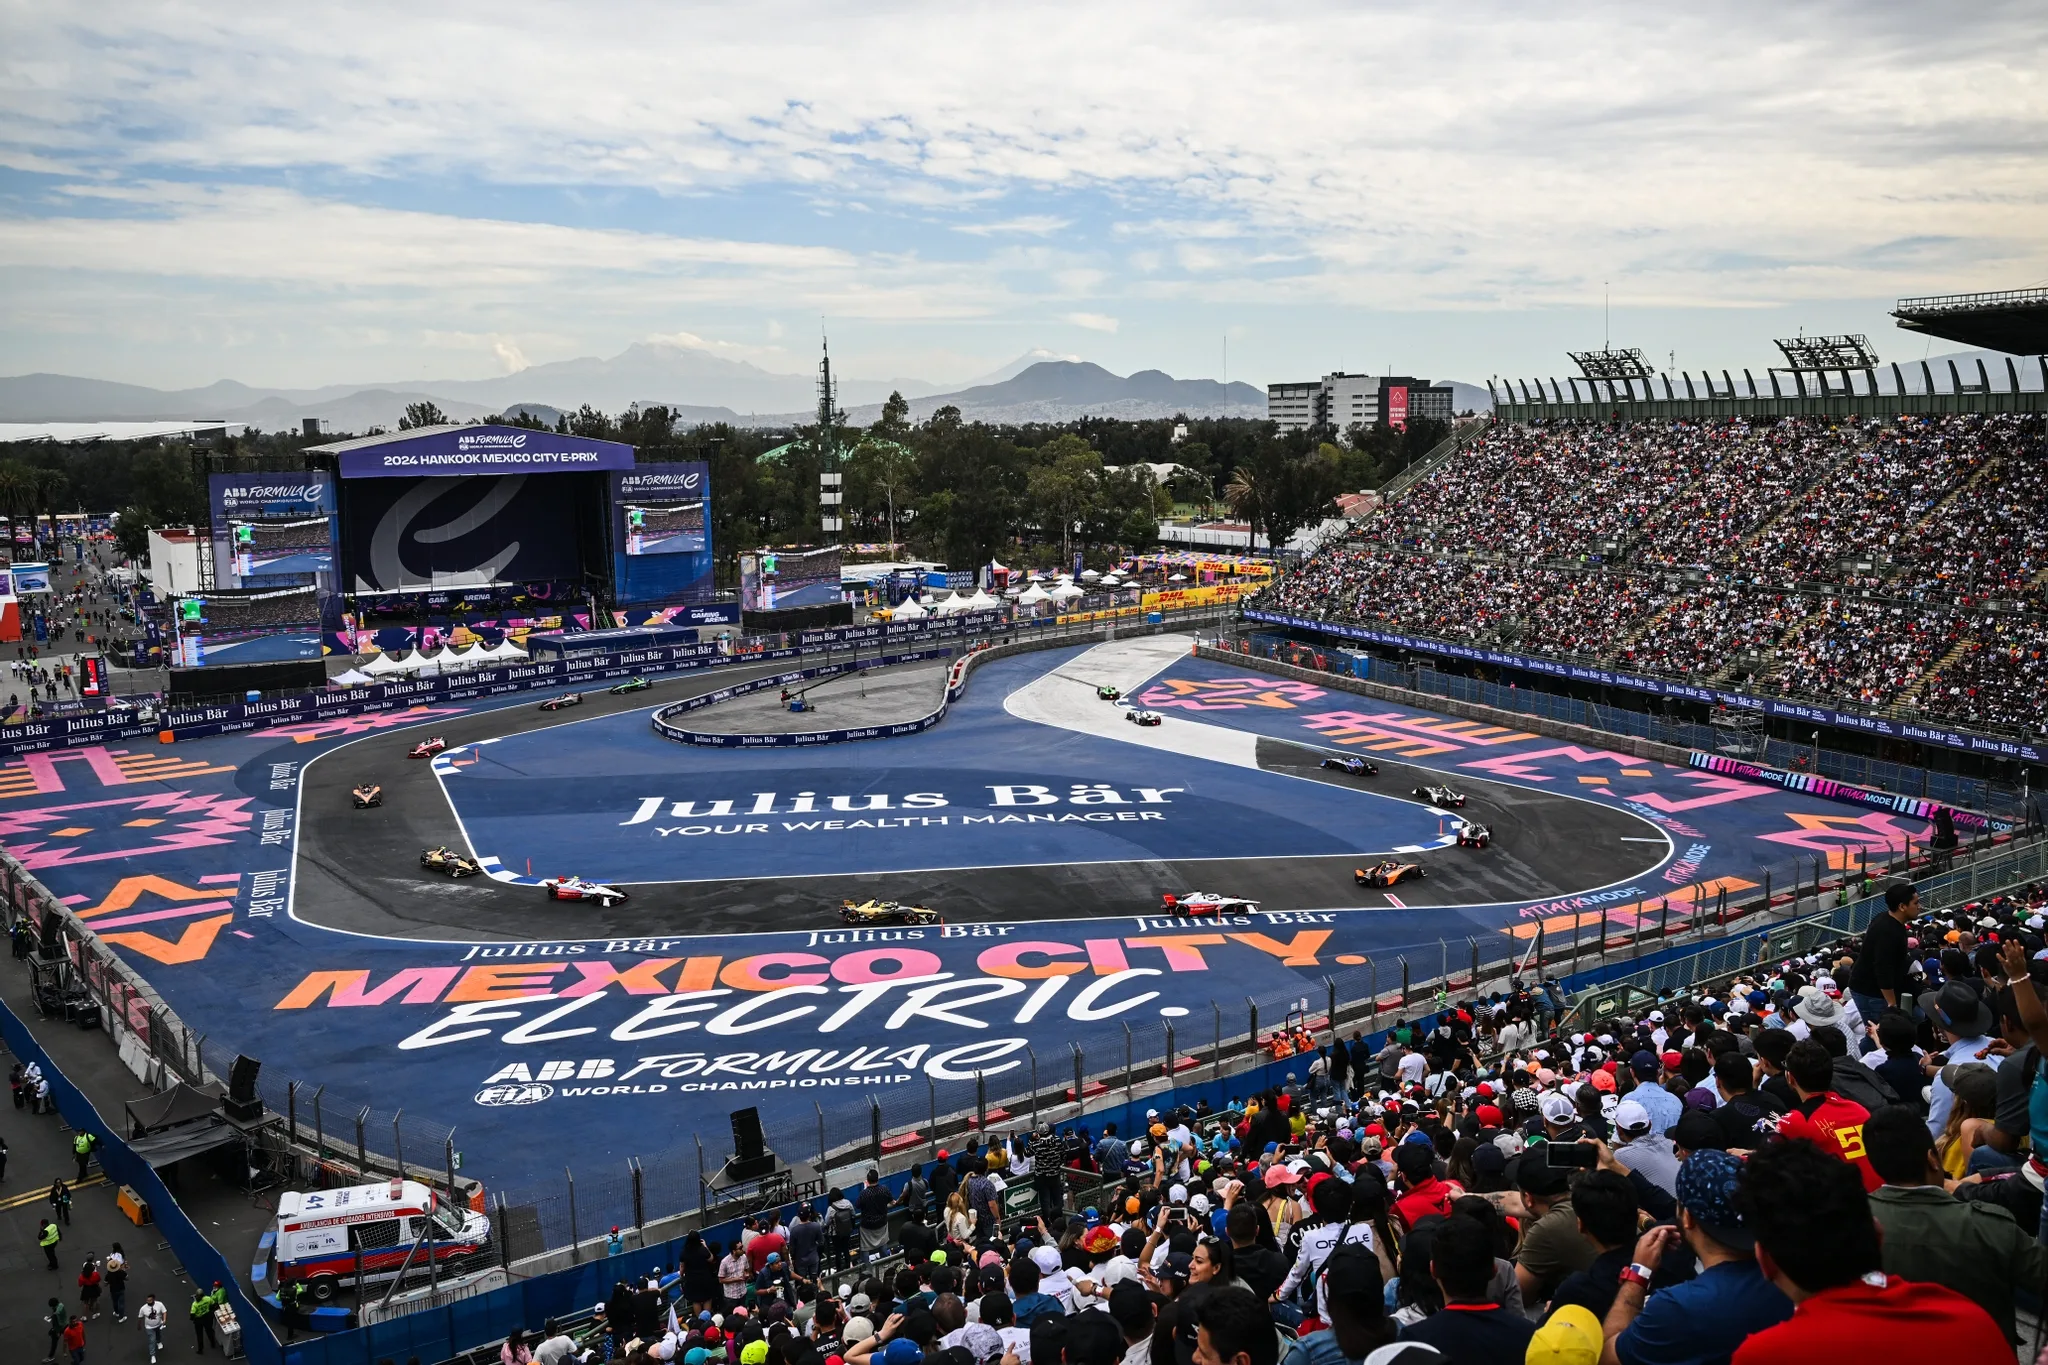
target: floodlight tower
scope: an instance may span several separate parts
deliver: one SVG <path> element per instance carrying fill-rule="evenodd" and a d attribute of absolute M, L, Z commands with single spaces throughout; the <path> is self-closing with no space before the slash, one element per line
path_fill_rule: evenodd
<path fill-rule="evenodd" d="M 1648 399 L 1651 395 L 1649 384 L 1652 373 L 1639 348 L 1620 350 L 1609 348 L 1598 351 L 1568 352 L 1568 356 L 1578 365 L 1595 399 L 1599 394 L 1599 384 L 1607 384 L 1609 396 L 1633 401 L 1635 397 L 1634 383 L 1639 380 L 1643 383 L 1643 398 Z"/>
<path fill-rule="evenodd" d="M 1774 343 L 1786 357 L 1787 365 L 1772 368 L 1772 373 L 1786 373 L 1792 375 L 1802 397 L 1806 393 L 1805 376 L 1813 373 L 1819 380 L 1823 397 L 1831 394 L 1827 375 L 1841 373 L 1843 394 L 1853 394 L 1853 371 L 1865 373 L 1872 395 L 1878 391 L 1874 370 L 1879 358 L 1864 336 L 1859 334 L 1841 335 L 1776 339 Z"/>
<path fill-rule="evenodd" d="M 838 409 L 836 384 L 831 371 L 828 339 L 821 339 L 817 413 L 821 522 L 821 533 L 834 538 L 842 531 L 843 478 L 837 429 L 845 422 L 845 413 Z"/>

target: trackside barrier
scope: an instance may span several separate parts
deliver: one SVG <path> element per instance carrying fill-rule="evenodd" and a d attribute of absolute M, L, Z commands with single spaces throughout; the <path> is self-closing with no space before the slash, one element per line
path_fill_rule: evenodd
<path fill-rule="evenodd" d="M 674 723 L 670 718 L 759 691 L 879 668 L 952 656 L 952 649 L 929 649 L 802 669 L 736 684 L 656 710 L 651 718 L 652 729 L 663 738 L 696 746 L 746 748 L 808 746 L 916 734 L 937 724 L 945 715 L 949 699 L 943 699 L 936 711 L 915 720 L 893 724 L 819 731 L 782 733 L 725 733 L 694 731 Z"/>
<path fill-rule="evenodd" d="M 96 1157 L 112 1185 L 133 1187 L 150 1208 L 154 1225 L 177 1256 L 195 1285 L 218 1283 L 225 1288 L 241 1325 L 244 1348 L 256 1365 L 299 1365 L 279 1344 L 227 1260 L 202 1235 L 146 1160 L 136 1155 L 117 1126 L 108 1123 L 56 1065 L 24 1023 L 4 1002 L 0 1002 L 0 1033 L 18 1060 L 40 1065 L 63 1119 L 74 1131 L 90 1133 L 100 1142 Z M 303 1365 L 324 1365 L 324 1359 L 313 1359 Z"/>
<path fill-rule="evenodd" d="M 1827 726 L 1887 738 L 1904 739 L 1973 754 L 2041 763 L 2048 746 L 2028 740 L 1997 738 L 1916 722 L 1843 711 L 1808 703 L 1764 698 L 1673 680 L 1451 642 L 1440 639 L 1378 630 L 1357 624 L 1283 614 L 1254 606 L 1244 609 L 1244 619 L 1378 645 L 1465 660 L 1547 676 L 1739 709 L 1762 715 Z"/>

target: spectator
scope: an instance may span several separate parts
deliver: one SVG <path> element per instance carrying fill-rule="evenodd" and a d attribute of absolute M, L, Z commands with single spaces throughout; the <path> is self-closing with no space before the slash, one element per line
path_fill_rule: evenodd
<path fill-rule="evenodd" d="M 1437 1227 L 1431 1243 L 1430 1268 L 1444 1302 L 1440 1312 L 1401 1329 L 1401 1340 L 1429 1344 L 1459 1365 L 1522 1365 L 1534 1327 L 1526 1318 L 1513 1314 L 1487 1297 L 1494 1272 L 1493 1238 L 1483 1224 L 1462 1215 L 1453 1215 Z"/>
<path fill-rule="evenodd" d="M 1285 1365 L 1354 1365 L 1395 1340 L 1395 1327 L 1386 1312 L 1383 1276 L 1378 1258 L 1361 1246 L 1351 1245 L 1339 1248 L 1330 1259 L 1323 1276 L 1323 1296 L 1327 1303 L 1327 1327 L 1296 1339 L 1287 1353 Z"/>
<path fill-rule="evenodd" d="M 1516 1259 L 1516 1274 L 1523 1302 L 1532 1309 L 1548 1303 L 1553 1293 L 1568 1275 L 1588 1268 L 1599 1252 L 1580 1232 L 1572 1201 L 1569 1169 L 1550 1165 L 1543 1146 L 1525 1150 L 1516 1164 L 1516 1183 L 1532 1221 L 1525 1222 L 1522 1243 Z"/>
<path fill-rule="evenodd" d="M 1792 1318 L 1749 1336 L 1732 1356 L 1733 1365 L 1774 1365 L 1781 1361 L 1865 1357 L 1934 1361 L 1994 1361 L 2011 1352 L 1993 1319 L 1969 1299 L 1940 1285 L 1913 1283 L 1884 1273 L 1880 1237 L 1862 1181 L 1847 1164 L 1806 1142 L 1773 1143 L 1750 1158 L 1740 1176 L 1735 1201 L 1745 1225 L 1756 1234 L 1758 1267 L 1795 1306 Z"/>
<path fill-rule="evenodd" d="M 1950 1063 L 1971 1061 L 1991 1046 L 1992 1011 L 1976 988 L 1964 980 L 1951 980 L 1936 991 L 1924 992 L 1919 998 L 1919 1008 L 1934 1024 L 1938 1040 L 1943 1044 L 1922 1061 L 1923 1074 L 1931 1079 L 1926 1124 L 1931 1135 L 1941 1137 L 1955 1097 L 1944 1072 Z"/>
<path fill-rule="evenodd" d="M 1870 1111 L 1831 1090 L 1833 1061 L 1820 1044 L 1809 1039 L 1795 1043 L 1786 1056 L 1786 1072 L 1799 1101 L 1777 1126 L 1780 1138 L 1804 1139 L 1831 1156 L 1854 1163 L 1867 1190 L 1874 1190 L 1881 1182 L 1867 1160 L 1861 1133 Z"/>
<path fill-rule="evenodd" d="M 867 1173 L 864 1186 L 856 1204 L 859 1217 L 860 1250 L 862 1254 L 872 1258 L 887 1250 L 889 1239 L 889 1214 L 892 1202 L 889 1192 L 881 1183 L 878 1170 L 870 1169 Z"/>
<path fill-rule="evenodd" d="M 1851 994 L 1865 1020 L 1877 1020 L 1887 1008 L 1900 1009 L 1910 995 L 1908 924 L 1921 913 L 1917 887 L 1902 881 L 1885 888 L 1886 913 L 1873 917 L 1861 940 L 1850 980 Z"/>
<path fill-rule="evenodd" d="M 1959 1202 L 1944 1189 L 1944 1178 L 1931 1140 L 1915 1113 L 1897 1107 L 1874 1114 L 1863 1129 L 1870 1162 L 1885 1183 L 1870 1195 L 1871 1210 L 1883 1234 L 1883 1269 L 1901 1278 L 1943 1285 L 1973 1300 L 1991 1316 L 2010 1343 L 2018 1341 L 2014 1312 L 2015 1290 L 2037 1294 L 2048 1281 L 2048 1251 L 2032 1236 L 2022 1232 L 2008 1211 L 1984 1201 Z"/>
<path fill-rule="evenodd" d="M 1613 1151 L 1614 1158 L 1621 1166 L 1669 1194 L 1675 1193 L 1679 1161 L 1674 1144 L 1671 1139 L 1654 1131 L 1652 1116 L 1631 1092 L 1631 1096 L 1614 1107 L 1613 1123 L 1620 1141 Z"/>
<path fill-rule="evenodd" d="M 1596 1249 L 1597 1254 L 1587 1267 L 1564 1278 L 1550 1300 L 1551 1314 L 1566 1305 L 1577 1305 L 1589 1310 L 1596 1322 L 1604 1318 L 1613 1303 L 1623 1270 L 1628 1266 L 1637 1238 L 1638 1201 L 1628 1179 L 1612 1171 L 1596 1169 L 1581 1176 L 1572 1192 L 1572 1203 L 1580 1235 Z"/>
<path fill-rule="evenodd" d="M 1722 1103 L 1710 1115 L 1720 1127 L 1724 1148 L 1748 1150 L 1758 1146 L 1765 1136 L 1774 1131 L 1787 1108 L 1774 1097 L 1755 1088 L 1752 1064 L 1735 1049 L 1720 1054 L 1714 1065 L 1715 1089 Z"/>
<path fill-rule="evenodd" d="M 1224 1286 L 1205 1295 L 1196 1311 L 1197 1343 L 1194 1355 L 1195 1365 L 1276 1365 L 1280 1341 L 1261 1303 L 1246 1289 Z"/>

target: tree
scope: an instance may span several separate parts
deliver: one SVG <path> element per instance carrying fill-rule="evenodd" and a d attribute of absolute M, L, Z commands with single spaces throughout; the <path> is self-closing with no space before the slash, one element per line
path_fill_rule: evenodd
<path fill-rule="evenodd" d="M 896 543 L 897 507 L 900 499 L 907 508 L 917 465 L 915 454 L 900 442 L 871 435 L 864 437 L 847 458 L 845 469 L 845 497 L 848 508 L 858 508 L 869 515 L 878 510 L 883 514 L 892 555 Z M 877 422 L 876 431 L 884 425 Z"/>
<path fill-rule="evenodd" d="M 1064 434 L 1041 446 L 1027 477 L 1027 499 L 1043 532 L 1058 526 L 1062 544 L 1062 563 L 1071 558 L 1071 537 L 1074 526 L 1088 516 L 1095 505 L 1103 477 L 1102 457 L 1078 435 Z"/>
<path fill-rule="evenodd" d="M 431 399 L 407 404 L 405 412 L 398 425 L 400 430 L 409 430 L 423 427 L 447 424 L 451 420 Z"/>
<path fill-rule="evenodd" d="M 54 537 L 59 505 L 69 489 L 69 481 L 61 470 L 49 468 L 36 468 L 29 472 L 29 482 L 33 508 L 49 519 Z"/>
<path fill-rule="evenodd" d="M 891 439 L 899 440 L 909 433 L 910 427 L 908 403 L 898 391 L 892 391 L 885 403 L 880 417 L 871 429 L 874 434 Z"/>

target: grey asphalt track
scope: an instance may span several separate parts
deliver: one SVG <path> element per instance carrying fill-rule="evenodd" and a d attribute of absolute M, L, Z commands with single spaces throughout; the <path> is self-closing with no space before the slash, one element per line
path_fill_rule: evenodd
<path fill-rule="evenodd" d="M 1255 898 L 1268 910 L 1388 906 L 1386 895 L 1354 884 L 1355 858 L 1241 858 L 993 868 L 634 885 L 630 902 L 610 909 L 550 902 L 540 890 L 473 877 L 454 882 L 420 870 L 418 851 L 440 843 L 461 847 L 460 831 L 428 763 L 403 760 L 404 749 L 429 732 L 455 745 L 617 712 L 643 710 L 779 670 L 762 666 L 657 681 L 653 690 L 619 697 L 587 692 L 584 705 L 553 714 L 519 706 L 384 732 L 338 747 L 303 770 L 293 914 L 321 927 L 376 936 L 447 941 L 522 941 L 803 930 L 835 927 L 839 899 L 875 897 L 938 906 L 950 922 L 1038 921 L 1156 914 L 1163 890 L 1202 889 Z M 1489 849 L 1446 848 L 1412 856 L 1428 873 L 1395 889 L 1409 908 L 1547 900 L 1621 882 L 1655 868 L 1665 853 L 1662 842 L 1622 842 L 1661 834 L 1653 825 L 1613 808 L 1505 783 L 1460 778 L 1457 785 L 1472 798 L 1464 814 L 1490 827 L 1495 837 Z M 1277 740 L 1260 739 L 1258 764 L 1272 771 L 1406 797 L 1412 788 L 1446 779 L 1434 770 L 1381 760 L 1379 776 L 1358 778 L 1318 768 L 1321 752 Z M 350 809 L 349 788 L 367 780 L 385 786 L 384 810 L 360 814 Z M 1242 843 L 1256 832 L 1229 831 L 1218 840 Z"/>

